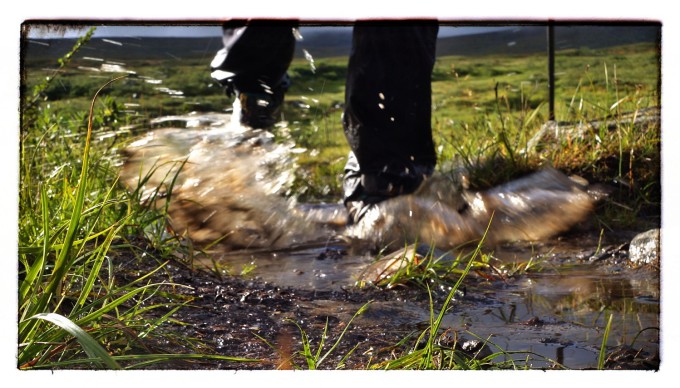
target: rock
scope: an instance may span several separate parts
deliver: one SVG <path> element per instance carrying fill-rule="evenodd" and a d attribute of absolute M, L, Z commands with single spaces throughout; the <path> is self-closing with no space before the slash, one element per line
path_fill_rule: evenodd
<path fill-rule="evenodd" d="M 389 278 L 399 271 L 404 269 L 409 266 L 418 266 L 424 263 L 430 258 L 436 262 L 444 260 L 450 262 L 455 261 L 456 257 L 450 252 L 443 252 L 427 244 L 419 243 L 412 244 L 391 253 L 377 260 L 365 269 L 358 277 L 357 285 L 362 286 L 367 283 L 378 285 L 387 285 L 389 288 Z"/>
<path fill-rule="evenodd" d="M 640 265 L 648 264 L 649 265 L 658 266 L 660 258 L 660 228 L 655 228 L 637 235 L 631 240 L 629 250 L 629 259 L 633 264 Z"/>

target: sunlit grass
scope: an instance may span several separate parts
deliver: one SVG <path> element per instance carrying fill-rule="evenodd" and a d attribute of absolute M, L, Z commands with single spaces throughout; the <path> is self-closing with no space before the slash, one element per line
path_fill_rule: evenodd
<path fill-rule="evenodd" d="M 598 357 L 597 369 L 602 370 L 604 369 L 606 358 L 607 341 L 608 341 L 612 323 L 613 314 L 610 314 L 607 322 L 603 336 L 601 345 Z"/>
<path fill-rule="evenodd" d="M 143 276 L 132 284 L 119 285 L 114 274 L 112 258 L 117 246 L 124 245 L 126 231 L 137 222 L 142 221 L 140 205 L 118 188 L 114 170 L 98 154 L 92 157 L 91 144 L 92 120 L 90 120 L 81 155 L 72 151 L 60 142 L 45 142 L 45 134 L 32 128 L 24 128 L 22 143 L 19 242 L 19 344 L 18 365 L 22 368 L 38 368 L 48 364 L 57 368 L 61 362 L 78 360 L 82 348 L 90 356 L 82 361 L 81 366 L 120 367 L 101 349 L 106 346 L 113 353 L 125 352 L 129 346 L 120 347 L 112 344 L 125 337 L 125 332 L 114 329 L 119 321 L 125 322 L 129 330 L 139 330 L 148 323 L 141 313 L 153 307 L 141 306 L 164 286 L 147 280 L 151 273 Z M 47 156 L 59 158 L 59 165 L 55 165 L 41 156 Z M 68 339 L 67 333 L 75 335 L 82 347 Z M 93 118 L 95 95 L 90 113 Z M 26 111 L 25 114 L 42 114 L 35 111 Z M 39 124 L 43 119 L 30 122 Z"/>
<path fill-rule="evenodd" d="M 166 261 L 184 249 L 177 238 L 146 239 L 142 232 L 153 224 L 165 224 L 165 214 L 140 204 L 138 192 L 129 193 L 118 183 L 115 152 L 116 143 L 94 139 L 93 133 L 105 130 L 115 133 L 119 123 L 101 120 L 110 104 L 99 110 L 97 96 L 119 78 L 110 81 L 93 94 L 85 133 L 81 131 L 33 95 L 28 95 L 22 112 L 19 211 L 18 344 L 17 365 L 20 369 L 61 368 L 133 368 L 168 362 L 177 358 L 194 359 L 199 355 L 189 353 L 194 347 L 190 339 L 181 339 L 188 355 L 153 354 L 147 344 L 159 336 L 174 344 L 179 341 L 159 330 L 187 300 L 174 295 L 172 290 L 184 286 L 165 280 L 156 281 L 153 277 L 163 272 Z M 121 279 L 121 259 L 134 261 L 153 260 L 144 267 L 153 269 L 130 281 Z M 237 362 L 254 361 L 233 357 L 204 355 Z M 41 95 L 44 85 L 35 89 L 36 95 Z M 132 241 L 147 241 L 141 245 Z"/>
<path fill-rule="evenodd" d="M 430 245 L 415 243 L 395 252 L 385 252 L 390 254 L 387 258 L 378 253 L 374 266 L 381 267 L 380 263 L 385 263 L 384 273 L 380 274 L 378 279 L 370 280 L 372 286 L 387 288 L 392 288 L 405 286 L 410 287 L 418 287 L 424 289 L 444 289 L 449 290 L 463 274 L 467 273 L 464 266 L 469 262 L 472 269 L 481 274 L 488 271 L 492 268 L 489 261 L 491 256 L 467 247 L 462 247 L 453 251 L 443 252 Z M 357 282 L 358 287 L 366 287 L 368 279 Z M 375 271 L 369 267 L 368 271 Z"/>

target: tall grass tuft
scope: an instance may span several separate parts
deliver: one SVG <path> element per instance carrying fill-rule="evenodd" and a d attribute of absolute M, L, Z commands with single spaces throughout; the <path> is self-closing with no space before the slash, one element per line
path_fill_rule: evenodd
<path fill-rule="evenodd" d="M 124 77 L 119 77 L 104 83 L 91 100 L 86 133 L 79 133 L 38 97 L 45 87 L 34 88 L 34 94 L 23 98 L 22 112 L 19 202 L 18 337 L 17 365 L 19 369 L 63 368 L 98 369 L 139 368 L 180 359 L 215 359 L 242 362 L 255 360 L 224 356 L 192 354 L 192 340 L 177 340 L 162 331 L 162 327 L 176 311 L 191 300 L 175 294 L 172 290 L 183 286 L 171 283 L 163 272 L 168 257 L 180 249 L 179 241 L 166 238 L 157 242 L 164 248 L 158 251 L 142 232 L 165 222 L 164 213 L 140 204 L 138 192 L 129 193 L 118 182 L 114 145 L 94 141 L 95 126 L 111 125 L 107 130 L 115 130 L 116 123 L 105 123 L 95 117 L 112 102 L 106 99 L 102 108 L 98 98 L 105 88 Z M 121 262 L 142 263 L 143 259 L 152 261 L 141 266 L 152 269 L 140 275 L 125 276 L 120 270 Z M 183 345 L 188 354 L 170 354 L 157 346 L 160 338 Z M 80 48 L 81 40 L 73 50 Z"/>
<path fill-rule="evenodd" d="M 108 82 L 97 91 L 91 103 L 88 128 L 77 174 L 75 155 L 46 141 L 47 132 L 41 135 L 36 143 L 29 144 L 36 128 L 24 128 L 22 143 L 20 226 L 19 317 L 19 354 L 18 361 L 20 368 L 33 368 L 56 359 L 62 360 L 74 357 L 84 349 L 96 367 L 119 367 L 98 344 L 107 342 L 115 321 L 130 313 L 123 305 L 139 306 L 141 302 L 135 298 L 157 291 L 159 287 L 150 283 L 140 287 L 117 286 L 111 267 L 110 247 L 120 241 L 125 228 L 130 226 L 140 209 L 118 188 L 116 179 L 111 176 L 113 171 L 91 160 L 90 155 L 93 116 L 98 94 L 119 77 Z M 49 176 L 43 176 L 47 166 L 41 165 L 42 153 L 59 153 L 63 162 Z M 67 332 L 75 335 L 82 347 L 77 350 L 66 336 Z M 36 122 L 43 122 L 45 118 L 39 118 Z M 75 175 L 78 179 L 71 185 Z"/>
<path fill-rule="evenodd" d="M 325 340 L 328 336 L 328 323 L 324 326 L 324 330 L 317 346 L 316 351 L 314 351 L 312 343 L 307 334 L 297 322 L 291 321 L 299 330 L 302 338 L 302 349 L 295 354 L 298 356 L 304 358 L 306 365 L 309 370 L 315 370 L 320 368 L 325 361 L 334 351 L 339 345 L 355 318 L 365 312 L 369 306 L 371 302 L 368 302 L 358 309 L 346 325 L 334 343 L 324 353 L 325 345 Z M 335 367 L 335 369 L 342 369 L 346 361 L 358 346 L 358 344 L 347 353 L 346 353 Z M 295 369 L 301 369 L 298 365 Z M 291 358 L 290 362 L 294 361 Z"/>

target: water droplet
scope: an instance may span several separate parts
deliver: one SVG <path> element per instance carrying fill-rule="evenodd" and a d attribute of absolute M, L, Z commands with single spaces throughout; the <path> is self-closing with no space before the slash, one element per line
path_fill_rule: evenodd
<path fill-rule="evenodd" d="M 293 27 L 292 32 L 296 40 L 300 42 L 304 40 L 304 39 L 301 33 L 298 28 L 294 28 Z"/>
<path fill-rule="evenodd" d="M 310 68 L 313 74 L 315 74 L 316 68 L 314 62 L 314 60 L 312 56 L 308 51 L 303 49 L 304 54 L 305 58 L 309 63 L 310 64 Z"/>

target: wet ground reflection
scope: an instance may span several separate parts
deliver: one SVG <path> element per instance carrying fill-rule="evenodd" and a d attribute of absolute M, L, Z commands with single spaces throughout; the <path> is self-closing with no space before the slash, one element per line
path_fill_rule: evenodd
<path fill-rule="evenodd" d="M 583 245 L 589 238 L 581 235 L 545 242 L 532 250 L 526 246 L 505 246 L 495 252 L 496 259 L 509 261 L 531 257 L 550 257 L 545 264 L 554 268 L 503 281 L 487 282 L 466 287 L 466 295 L 458 299 L 450 313 L 446 314 L 442 327 L 467 338 L 477 338 L 491 342 L 490 351 L 517 351 L 521 354 L 500 356 L 495 361 L 531 357 L 533 367 L 551 367 L 551 360 L 571 368 L 595 368 L 608 316 L 613 313 L 613 325 L 607 346 L 612 347 L 628 345 L 652 355 L 659 353 L 660 297 L 658 273 L 645 269 L 624 271 L 618 266 L 609 262 L 592 263 L 576 256 L 598 246 Z M 357 275 L 374 259 L 368 255 L 351 255 L 342 244 L 330 243 L 326 246 L 292 252 L 217 255 L 217 263 L 237 274 L 244 268 L 254 267 L 247 277 L 286 288 L 316 290 L 320 292 L 353 288 Z M 430 320 L 426 301 L 406 299 L 394 301 L 376 301 L 358 321 L 368 325 L 379 325 L 388 331 L 407 332 L 424 328 Z M 319 300 L 306 303 L 305 308 L 320 316 L 338 316 L 339 311 L 345 311 L 348 320 L 358 307 L 346 302 Z M 204 261 L 205 267 L 214 270 L 214 262 Z M 597 236 L 589 236 L 591 240 L 597 243 Z"/>

